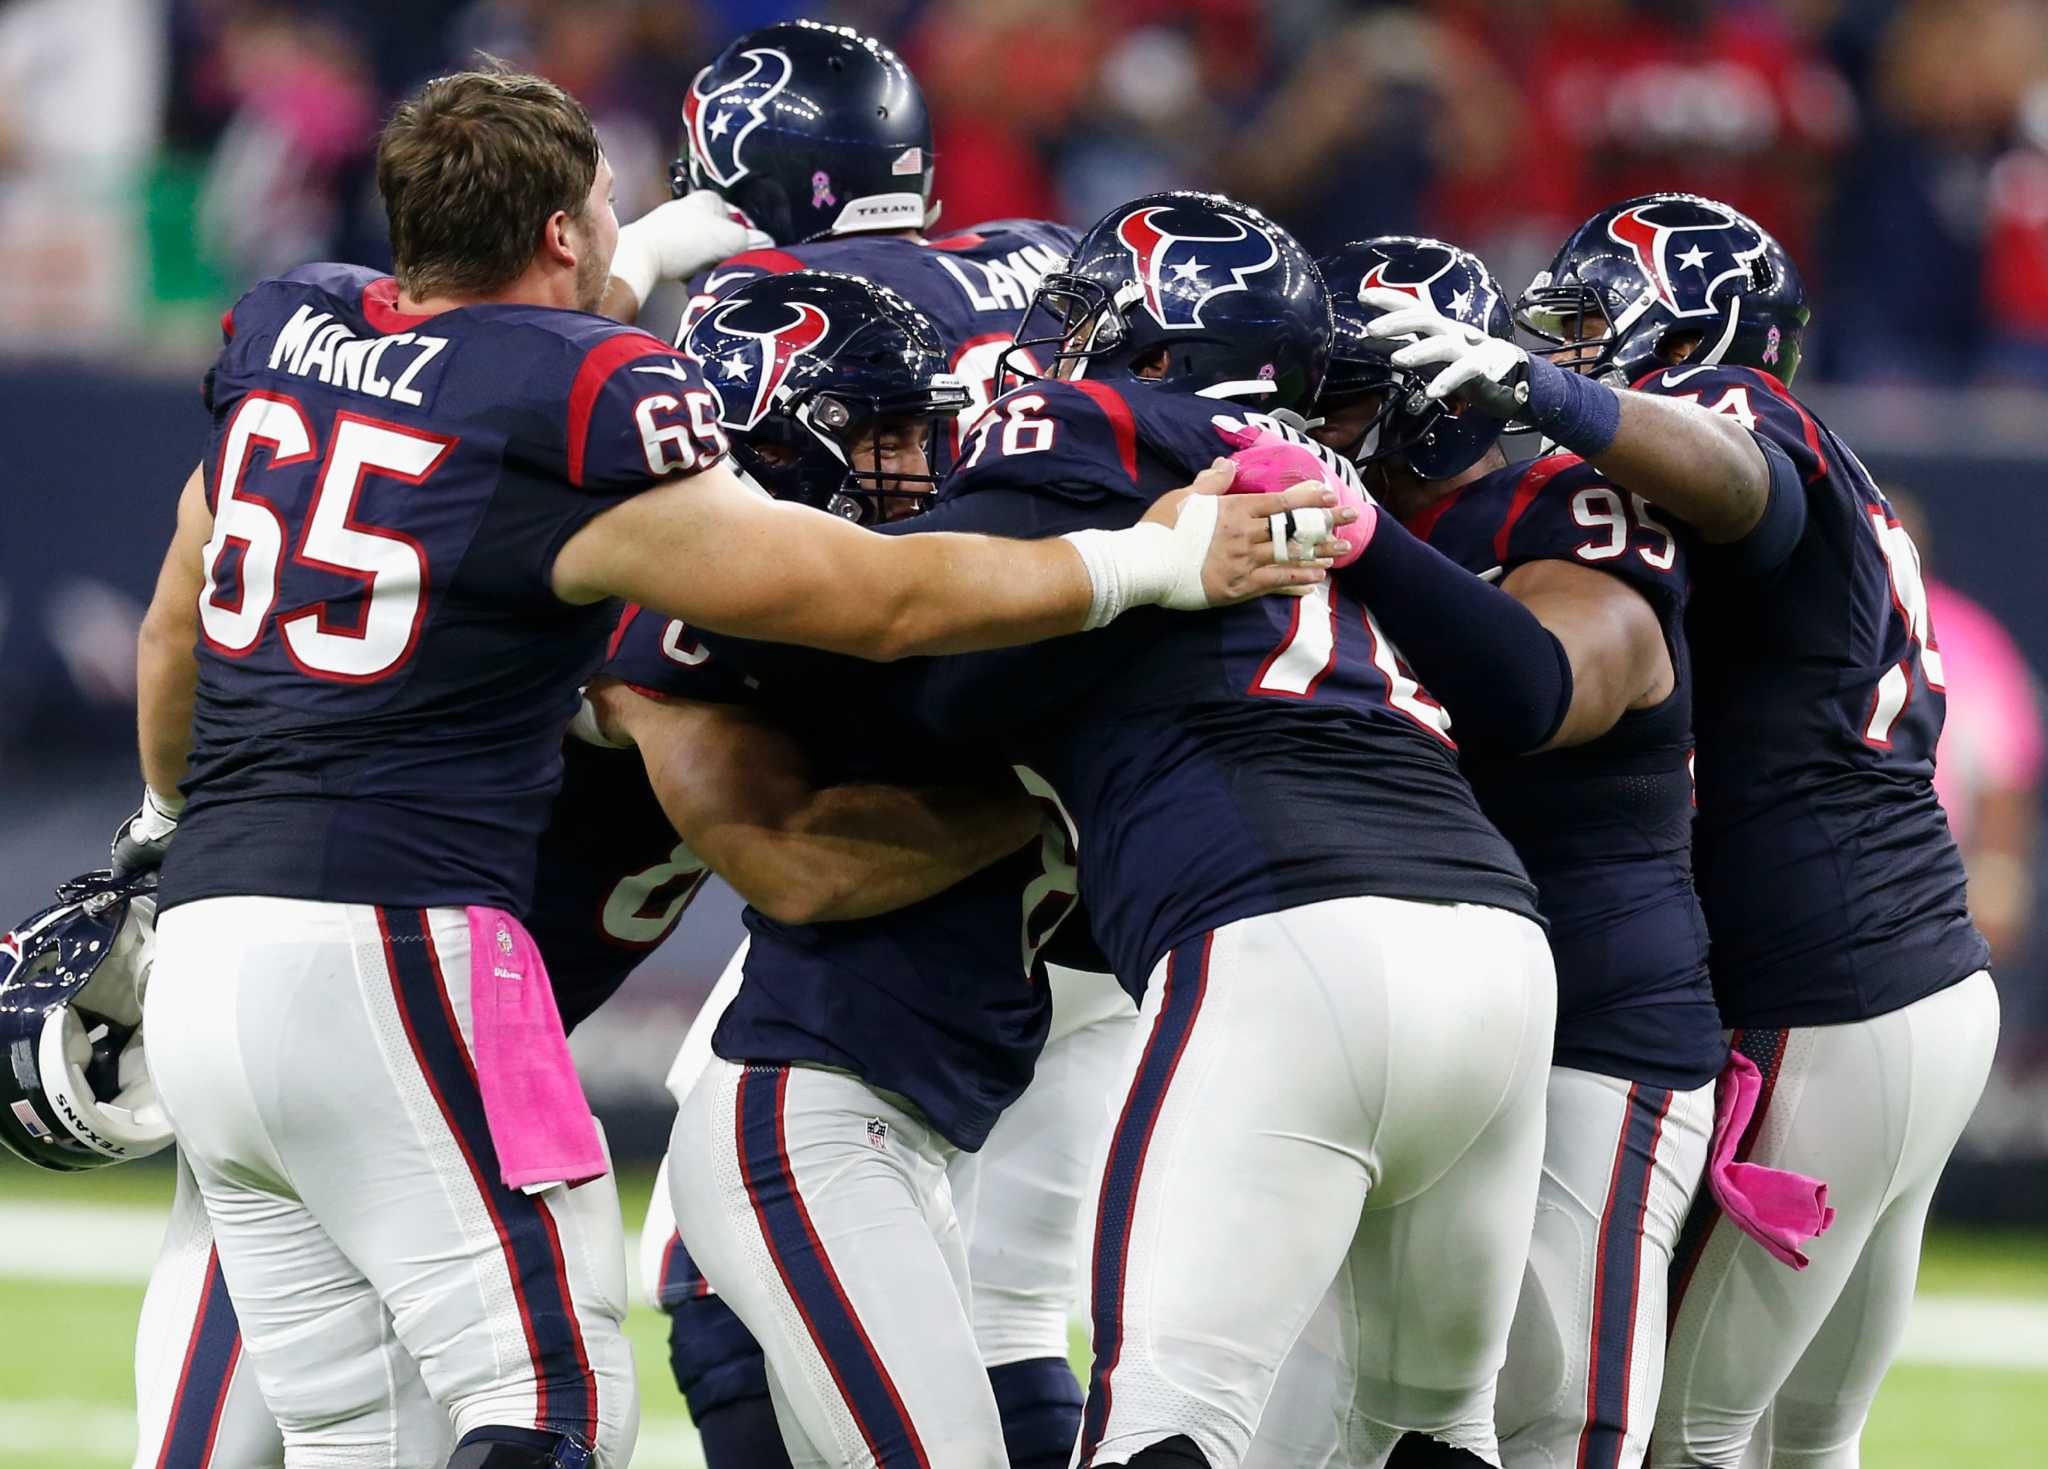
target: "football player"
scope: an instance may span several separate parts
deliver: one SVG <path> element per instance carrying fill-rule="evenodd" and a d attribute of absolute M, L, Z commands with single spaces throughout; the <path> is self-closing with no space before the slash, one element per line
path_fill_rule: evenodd
<path fill-rule="evenodd" d="M 1602 1469 L 1641 1464 L 1664 1356 L 1666 1269 L 1706 1163 L 1717 1076 L 1727 1052 L 1706 972 L 1706 927 L 1691 883 L 1691 681 L 1682 620 L 1690 574 L 1684 543 L 1652 513 L 1575 457 L 1561 453 L 1510 466 L 1499 444 L 1501 421 L 1426 398 L 1421 380 L 1387 362 L 1390 344 L 1370 326 L 1390 314 L 1362 297 L 1454 318 L 1498 339 L 1513 330 L 1501 289 L 1478 257 L 1442 241 L 1398 236 L 1360 242 L 1318 261 L 1332 292 L 1338 340 L 1318 405 L 1320 438 L 1358 459 L 1381 506 L 1437 549 L 1529 607 L 1570 652 L 1573 708 L 1541 755 L 1467 745 L 1460 761 L 1485 813 L 1514 845 L 1536 885 L 1560 987 L 1555 1052 L 1546 1091 L 1547 1132 L 1534 1238 L 1495 1405 L 1502 1461 L 1511 1468 L 1571 1463 Z M 1306 1391 L 1308 1414 L 1269 1411 L 1260 1442 L 1284 1454 L 1289 1421 L 1326 1426 L 1340 1420 Z M 1400 637 L 1394 607 L 1382 619 Z"/>
<path fill-rule="evenodd" d="M 783 1436 L 797 1459 L 997 1465 L 1065 1464 L 1080 1400 L 1070 1372 L 1057 1361 L 1063 1391 L 1040 1409 L 1063 1431 L 1027 1446 L 1016 1434 L 1022 1414 L 1002 1414 L 996 1395 L 1018 1377 L 1003 1366 L 984 1374 L 966 1296 L 963 1228 L 952 1200 L 954 1165 L 984 1143 L 1000 1112 L 1025 1089 L 1049 1022 L 1046 977 L 1038 954 L 1072 903 L 1071 854 L 1065 828 L 926 903 L 865 921 L 818 924 L 813 916 L 750 909 L 743 975 L 699 1056 L 676 1075 L 682 1104 L 667 1176 L 682 1240 L 662 1248 L 664 1276 L 683 1306 L 699 1299 L 705 1277 L 760 1342 Z M 965 402 L 924 319 L 893 293 L 845 275 L 810 271 L 762 278 L 735 289 L 690 331 L 687 350 L 700 362 L 745 361 L 755 370 L 716 377 L 736 459 L 777 493 L 827 502 L 843 496 L 844 513 L 899 520 L 931 497 L 927 452 L 941 402 L 955 410 Z M 655 645 L 687 636 L 656 621 L 627 630 L 615 669 L 638 651 L 645 671 L 625 676 L 638 688 L 672 696 L 660 704 L 618 686 L 598 691 L 606 718 L 618 720 L 640 744 L 651 770 L 673 769 L 665 795 L 686 838 L 718 820 L 743 781 L 706 776 L 702 736 L 668 742 L 672 756 L 650 750 L 645 722 L 681 706 L 692 718 L 737 726 L 729 739 L 738 758 L 747 726 L 778 714 L 783 723 L 822 734 L 827 725 L 805 688 L 736 679 L 729 663 L 686 641 L 682 658 Z M 985 753 L 950 751 L 894 729 L 885 699 L 848 699 L 830 705 L 830 737 L 808 740 L 820 768 L 844 779 L 919 772 L 953 782 L 990 768 Z M 736 1345 L 685 1339 L 677 1312 L 677 1373 L 705 1379 L 736 1370 Z M 800 352 L 786 351 L 772 329 L 796 322 L 814 325 Z"/>
<path fill-rule="evenodd" d="M 925 234 L 937 221 L 930 117 L 915 78 L 892 50 L 847 28 L 800 20 L 763 27 L 734 41 L 697 75 L 683 105 L 684 154 L 674 166 L 674 187 L 692 198 L 713 190 L 770 236 L 775 248 L 748 249 L 699 278 L 682 323 L 683 332 L 737 282 L 811 266 L 858 275 L 893 289 L 928 315 L 945 343 L 951 369 L 974 397 L 958 428 L 967 430 L 995 394 L 999 362 L 1040 279 L 1064 263 L 1076 239 L 1071 228 L 1044 220 L 993 220 L 935 238 Z M 958 432 L 940 447 L 943 463 L 950 463 Z"/>
<path fill-rule="evenodd" d="M 644 334 L 595 318 L 616 238 L 606 165 L 584 110 L 550 83 L 504 73 L 463 73 L 429 82 L 385 127 L 378 164 L 399 273 L 317 264 L 257 285 L 223 319 L 225 347 L 206 384 L 214 438 L 187 488 L 142 636 L 140 710 L 148 827 L 188 800 L 163 870 L 157 963 L 148 998 L 153 1073 L 205 1200 L 252 1364 L 292 1455 L 314 1464 L 379 1444 L 402 1460 L 415 1454 L 390 1412 L 397 1358 L 409 1354 L 456 1430 L 455 1469 L 623 1463 L 638 1420 L 619 1297 L 623 1242 L 599 1135 L 582 1101 L 538 955 L 520 922 L 577 685 L 597 663 L 612 594 L 733 629 L 884 657 L 1080 631 L 1143 603 L 1195 605 L 1322 579 L 1267 531 L 1273 512 L 1336 504 L 1328 491 L 1182 500 L 1127 534 L 1038 548 L 989 538 L 901 542 L 754 493 L 726 468 L 714 400 L 687 359 Z"/>
<path fill-rule="evenodd" d="M 643 640 L 630 608 L 613 638 L 614 651 L 564 749 L 564 778 L 541 840 L 529 930 L 543 950 L 564 1028 L 571 1030 L 613 994 L 643 957 L 671 933 L 712 867 L 760 910 L 792 924 L 857 918 L 923 900 L 1038 836 L 1040 809 L 1007 775 L 996 791 L 960 786 L 907 789 L 869 783 L 818 785 L 807 752 L 777 725 L 739 707 L 638 697 L 622 682 L 705 661 L 678 624 L 657 625 Z M 836 328 L 788 384 L 813 411 L 826 391 L 845 414 L 841 433 L 809 428 L 810 453 L 795 444 L 793 416 L 754 426 L 759 447 L 738 446 L 744 464 L 791 495 L 828 502 L 827 483 L 877 517 L 928 498 L 933 484 L 923 448 L 965 401 L 915 310 L 861 282 L 804 276 L 770 282 L 761 294 L 829 307 Z M 250 1469 L 279 1462 L 284 1451 L 275 1423 L 237 1360 L 241 1340 L 204 1213 L 182 1167 L 169 1236 L 146 1301 L 139 1356 L 146 1464 L 197 1469 L 209 1448 L 214 1469 Z M 781 1454 L 758 1349 L 677 1248 L 650 1269 L 691 1329 L 692 1351 L 677 1360 L 708 1460 L 714 1464 L 772 1465 Z M 641 757 L 614 751 L 599 724 L 638 732 Z M 439 1416 L 413 1376 L 406 1408 Z M 741 1350 L 714 1355 L 710 1344 L 737 1339 Z M 690 825 L 682 841 L 664 800 Z"/>
<path fill-rule="evenodd" d="M 892 292 L 837 273 L 757 277 L 729 292 L 685 339 L 691 355 L 712 366 L 736 460 L 772 492 L 871 523 L 895 521 L 926 508 L 936 484 L 926 450 L 949 439 L 953 415 L 971 401 L 950 372 L 929 319 Z M 1081 1397 L 1066 1359 L 1068 1308 L 1075 1295 L 1074 1241 L 1090 1150 L 1106 1120 L 1105 1061 L 1120 1049 L 1136 1011 L 1097 963 L 1047 965 L 1055 1015 L 1030 1085 L 983 1145 L 953 1152 L 946 1171 L 969 1251 L 970 1315 L 1001 1415 L 1006 1448 L 1015 1465 L 1064 1463 L 1078 1430 Z M 720 1380 L 764 1378 L 760 1350 L 717 1303 L 658 1192 L 643 1232 L 642 1251 L 661 1306 L 672 1313 L 672 1367 L 696 1406 Z M 736 1425 L 716 1447 L 712 1463 L 762 1463 L 782 1448 L 761 1387 L 750 1410 L 761 1441 L 748 1447 Z M 680 1101 L 697 1078 L 718 1015 L 708 1011 L 694 1025 L 670 1084 Z M 794 352 L 768 333 L 794 325 L 806 341 Z M 778 922 L 815 921 L 756 903 Z M 1078 960 L 1089 956 L 1071 940 L 1063 946 Z"/>
<path fill-rule="evenodd" d="M 998 220 L 940 236 L 926 234 L 937 221 L 930 119 L 915 77 L 890 49 L 847 28 L 800 21 L 763 27 L 737 39 L 697 75 L 682 107 L 683 155 L 675 165 L 675 188 L 714 191 L 769 231 L 775 247 L 738 253 L 698 279 L 678 340 L 742 282 L 810 266 L 876 281 L 916 305 L 937 329 L 949 369 L 967 389 L 971 402 L 933 449 L 934 465 L 950 467 L 961 435 L 993 398 L 999 363 L 1042 276 L 1065 262 L 1076 236 L 1064 225 L 1038 220 Z M 1125 1045 L 1136 1011 L 1116 984 L 1055 964 L 1049 967 L 1055 1016 L 1030 1089 L 977 1152 L 962 1154 L 953 1167 L 956 1198 L 977 1200 L 969 1242 L 974 1321 L 984 1360 L 991 1365 L 1015 1457 L 1033 1459 L 1063 1431 L 1046 1426 L 1055 1415 L 1079 1419 L 1066 1361 L 1068 1305 L 1078 1294 L 1074 1232 L 1093 1182 L 1084 1172 L 1104 1124 L 1105 1057 Z M 752 351 L 706 359 L 704 373 L 720 389 L 752 370 Z"/>
<path fill-rule="evenodd" d="M 1942 669 L 1915 548 L 1861 461 L 1790 392 L 1809 310 L 1797 271 L 1777 241 L 1753 221 L 1711 199 L 1660 193 L 1603 209 L 1573 234 L 1520 301 L 1520 318 L 1554 349 L 1541 357 L 1447 319 L 1402 323 L 1422 336 L 1391 359 L 1429 374 L 1428 395 L 1527 420 L 1624 487 L 1691 526 L 1702 543 L 1688 624 L 1697 685 L 1696 880 L 1710 930 L 1713 991 L 1734 1045 L 1761 1073 L 1761 1096 L 1732 1156 L 1826 1179 L 1834 1226 L 1805 1253 L 1767 1228 L 1740 1230 L 1746 1206 L 1697 1208 L 1675 1263 L 1669 1358 L 1648 1461 L 1655 1466 L 1735 1466 L 1769 1408 L 1777 1463 L 1853 1466 L 1863 1422 L 1907 1320 L 1926 1209 L 1943 1166 L 1983 1087 L 1997 1035 L 1997 1004 L 1984 943 L 1968 917 L 1963 869 L 1930 781 L 1943 710 Z M 1632 498 L 1617 511 L 1632 528 L 1642 523 Z"/>
<path fill-rule="evenodd" d="M 1554 1020 L 1554 981 L 1526 876 L 1461 777 L 1445 709 L 1417 683 L 1354 588 L 1422 602 L 1466 630 L 1472 677 L 1504 690 L 1474 726 L 1512 747 L 1540 745 L 1556 732 L 1570 705 L 1569 665 L 1534 616 L 1379 517 L 1353 567 L 1291 606 L 1187 621 L 1143 618 L 1101 643 L 936 661 L 919 676 L 919 707 L 943 730 L 1003 740 L 1066 801 L 1080 829 L 1082 886 L 1097 937 L 1143 1008 L 1101 1174 L 1090 1273 L 1095 1348 L 1078 1463 L 1235 1466 L 1242 1460 L 1281 1361 L 1333 1280 L 1360 1302 L 1358 1463 L 1380 1464 L 1405 1428 L 1436 1433 L 1493 1462 L 1492 1392 L 1526 1256 L 1542 1148 L 1541 1090 Z M 1256 212 L 1217 196 L 1169 192 L 1123 204 L 1085 234 L 1068 269 L 1043 283 L 1019 340 L 1049 354 L 1055 374 L 1003 395 L 979 426 L 933 512 L 903 528 L 970 526 L 1028 537 L 1125 524 L 1218 442 L 1241 444 L 1250 425 L 1299 445 L 1272 415 L 1311 407 L 1333 332 L 1321 275 L 1291 237 Z M 1322 449 L 1321 472 L 1357 484 L 1355 467 Z"/>

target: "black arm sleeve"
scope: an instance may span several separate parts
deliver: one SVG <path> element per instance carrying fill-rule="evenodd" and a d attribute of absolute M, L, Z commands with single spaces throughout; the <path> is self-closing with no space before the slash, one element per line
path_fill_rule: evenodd
<path fill-rule="evenodd" d="M 1338 575 L 1346 591 L 1364 603 L 1421 682 L 1449 710 L 1460 745 L 1517 755 L 1539 748 L 1559 730 L 1571 705 L 1573 681 L 1568 654 L 1558 639 L 1521 602 L 1470 574 L 1383 513 L 1365 554 Z"/>

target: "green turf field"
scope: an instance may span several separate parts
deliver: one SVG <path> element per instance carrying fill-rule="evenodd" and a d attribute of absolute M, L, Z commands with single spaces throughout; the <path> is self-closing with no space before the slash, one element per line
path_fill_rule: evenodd
<path fill-rule="evenodd" d="M 131 1345 L 154 1222 L 170 1197 L 170 1170 L 137 1166 L 76 1178 L 56 1177 L 0 1164 L 0 1469 L 124 1469 L 132 1451 Z M 2030 1469 L 2048 1460 L 2048 1240 L 2035 1236 L 1946 1234 L 1931 1239 L 1921 1276 L 1922 1305 L 1906 1355 L 1887 1380 L 1864 1441 L 1865 1469 Z M 670 1385 L 665 1358 L 665 1318 L 638 1306 L 629 1321 L 642 1375 L 644 1427 L 635 1463 L 643 1469 L 682 1469 L 699 1464 L 682 1404 Z M 87 1205 L 93 1222 L 117 1226 L 96 1248 L 109 1256 L 99 1280 L 44 1278 L 22 1262 L 64 1259 L 81 1251 L 47 1209 L 57 1205 Z M 640 1219 L 652 1173 L 629 1175 L 623 1189 L 630 1219 Z"/>

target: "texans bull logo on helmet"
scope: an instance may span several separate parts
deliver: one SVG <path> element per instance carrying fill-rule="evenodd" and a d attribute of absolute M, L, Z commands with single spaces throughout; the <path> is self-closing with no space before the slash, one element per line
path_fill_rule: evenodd
<path fill-rule="evenodd" d="M 1723 282 L 1749 280 L 1752 264 L 1765 250 L 1763 243 L 1748 251 L 1736 252 L 1705 237 L 1742 226 L 1742 221 L 1730 212 L 1706 201 L 1664 200 L 1635 206 L 1619 214 L 1608 224 L 1608 236 L 1629 250 L 1662 304 L 1676 317 L 1717 315 L 1714 295 Z"/>
<path fill-rule="evenodd" d="M 721 187 L 731 187 L 749 172 L 739 153 L 744 140 L 766 120 L 766 107 L 788 84 L 794 71 L 789 57 L 778 49 L 762 48 L 743 52 L 750 65 L 750 70 L 707 93 L 701 90 L 712 68 L 707 67 L 698 73 L 685 100 L 684 113 L 692 151 L 706 176 Z"/>
<path fill-rule="evenodd" d="M 823 310 L 806 302 L 760 303 L 740 299 L 717 309 L 691 336 L 689 344 L 725 405 L 724 425 L 743 431 L 754 428 L 775 403 L 775 396 L 800 358 L 829 334 L 831 322 Z M 741 324 L 751 314 L 757 316 L 779 310 L 784 318 L 764 328 Z"/>
<path fill-rule="evenodd" d="M 1415 259 L 1398 266 L 1384 258 L 1375 263 L 1361 278 L 1359 290 L 1385 288 L 1405 293 L 1426 304 L 1433 304 L 1429 287 L 1448 274 L 1456 263 L 1456 257 L 1450 250 L 1437 246 L 1428 246 L 1415 249 Z M 1407 279 L 1389 278 L 1390 267 Z"/>
<path fill-rule="evenodd" d="M 1153 206 L 1131 213 L 1117 228 L 1117 239 L 1132 253 L 1148 312 L 1165 329 L 1190 329 L 1202 326 L 1202 310 L 1214 297 L 1247 289 L 1247 279 L 1276 265 L 1281 254 L 1273 239 L 1255 225 L 1240 218 L 1178 210 L 1171 206 Z M 1184 212 L 1212 227 L 1219 222 L 1236 230 L 1227 236 L 1181 234 L 1172 229 L 1174 217 Z"/>

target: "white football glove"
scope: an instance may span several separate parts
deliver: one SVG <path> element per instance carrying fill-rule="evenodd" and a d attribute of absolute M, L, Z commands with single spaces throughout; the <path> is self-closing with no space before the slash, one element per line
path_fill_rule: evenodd
<path fill-rule="evenodd" d="M 1425 391 L 1428 398 L 1439 401 L 1455 396 L 1493 418 L 1510 419 L 1527 406 L 1529 357 L 1525 349 L 1468 324 L 1449 318 L 1404 292 L 1375 287 L 1360 293 L 1360 302 L 1386 312 L 1368 325 L 1369 334 L 1382 338 L 1413 337 L 1418 339 L 1392 353 L 1391 362 L 1397 367 L 1427 373 L 1432 366 L 1440 369 L 1430 376 Z"/>
<path fill-rule="evenodd" d="M 774 242 L 717 193 L 706 188 L 662 204 L 621 229 L 610 273 L 625 283 L 643 304 L 660 281 L 685 279 L 746 250 L 769 247 Z"/>

